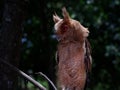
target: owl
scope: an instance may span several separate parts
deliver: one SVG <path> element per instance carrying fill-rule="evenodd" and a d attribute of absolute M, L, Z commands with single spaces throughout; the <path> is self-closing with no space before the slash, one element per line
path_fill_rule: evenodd
<path fill-rule="evenodd" d="M 91 56 L 90 44 L 87 38 L 89 36 L 89 32 L 87 27 L 86 29 L 79 21 L 75 20 L 70 17 L 68 12 L 67 12 L 66 8 L 62 8 L 62 12 L 63 18 L 61 18 L 56 14 L 53 15 L 53 20 L 55 24 L 54 26 L 55 30 L 54 32 L 55 32 L 58 42 L 57 51 L 57 55 L 56 53 L 58 63 L 57 68 L 57 85 L 59 90 L 84 90 L 87 77 L 87 72 L 88 74 L 91 70 L 92 61 Z"/>

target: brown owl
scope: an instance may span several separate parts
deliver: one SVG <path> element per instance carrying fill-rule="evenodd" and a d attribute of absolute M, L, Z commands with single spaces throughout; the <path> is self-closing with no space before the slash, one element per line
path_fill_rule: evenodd
<path fill-rule="evenodd" d="M 71 19 L 68 13 L 65 8 L 62 9 L 63 19 L 60 18 L 57 14 L 53 15 L 53 19 L 55 23 L 54 27 L 55 29 L 55 33 L 58 39 L 58 43 L 57 58 L 59 60 L 58 63 L 57 78 L 57 82 L 59 90 L 84 90 L 85 85 L 87 76 L 87 73 L 90 72 L 91 68 L 92 61 L 91 58 L 90 45 L 87 39 L 87 38 L 89 34 L 88 28 L 86 28 L 80 24 L 81 23 L 73 19 Z"/>

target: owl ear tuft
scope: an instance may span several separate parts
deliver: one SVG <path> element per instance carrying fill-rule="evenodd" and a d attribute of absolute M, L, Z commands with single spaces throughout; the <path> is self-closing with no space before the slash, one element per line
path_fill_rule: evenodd
<path fill-rule="evenodd" d="M 65 7 L 62 8 L 62 12 L 64 19 L 65 20 L 69 20 L 70 18 L 69 14 L 66 9 Z"/>
<path fill-rule="evenodd" d="M 55 13 L 53 16 L 53 21 L 56 23 L 62 19 Z"/>

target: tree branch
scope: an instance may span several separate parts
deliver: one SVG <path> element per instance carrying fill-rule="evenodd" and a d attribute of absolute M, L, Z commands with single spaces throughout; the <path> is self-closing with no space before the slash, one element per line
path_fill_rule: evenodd
<path fill-rule="evenodd" d="M 48 90 L 44 87 L 39 83 L 28 75 L 22 71 L 20 70 L 16 67 L 11 64 L 0 58 L 0 62 L 8 66 L 8 67 L 16 72 L 23 77 L 29 81 L 41 90 Z"/>
<path fill-rule="evenodd" d="M 54 84 L 46 75 L 41 72 L 39 72 L 35 74 L 40 74 L 42 76 L 53 86 L 54 90 L 57 90 L 56 86 Z"/>

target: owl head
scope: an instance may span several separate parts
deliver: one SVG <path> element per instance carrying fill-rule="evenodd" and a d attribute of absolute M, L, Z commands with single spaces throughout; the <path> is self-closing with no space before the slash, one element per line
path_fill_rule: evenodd
<path fill-rule="evenodd" d="M 56 14 L 53 15 L 53 20 L 55 24 L 54 27 L 56 36 L 57 36 L 59 41 L 62 40 L 71 40 L 78 41 L 86 38 L 87 36 L 88 38 L 89 32 L 87 27 L 86 29 L 83 25 L 82 26 L 80 22 L 71 18 L 70 18 L 69 14 L 66 9 L 67 8 L 62 8 L 62 12 L 63 18 L 61 18 Z"/>

